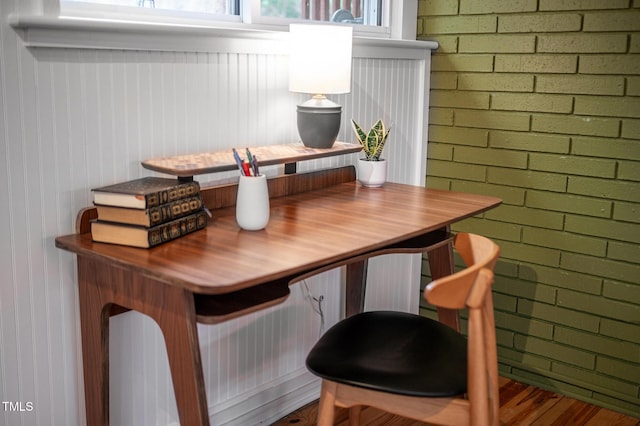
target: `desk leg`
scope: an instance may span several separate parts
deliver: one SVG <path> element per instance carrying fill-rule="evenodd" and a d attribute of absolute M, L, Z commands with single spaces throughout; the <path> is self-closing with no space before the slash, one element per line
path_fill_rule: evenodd
<path fill-rule="evenodd" d="M 78 256 L 79 288 L 79 299 L 83 361 L 83 369 L 85 390 L 86 424 L 91 425 L 101 425 L 105 426 L 109 424 L 109 318 L 107 303 L 103 297 L 100 290 L 93 280 L 93 272 L 88 262 Z"/>
<path fill-rule="evenodd" d="M 345 316 L 348 317 L 360 312 L 364 311 L 368 260 L 364 259 L 346 265 L 346 289 Z"/>
<path fill-rule="evenodd" d="M 164 335 L 177 405 L 181 425 L 209 425 L 208 412 L 197 329 L 195 308 L 193 295 L 189 292 L 172 287 L 165 302 L 165 309 L 158 315 L 153 317 L 159 325 Z"/>
<path fill-rule="evenodd" d="M 181 425 L 209 425 L 206 397 L 197 331 L 194 298 L 190 292 L 93 260 L 78 256 L 80 303 L 87 425 L 109 425 L 109 366 L 108 362 L 109 342 L 109 309 L 114 304 L 146 314 L 156 321 L 164 336 Z"/>
<path fill-rule="evenodd" d="M 435 280 L 442 277 L 450 275 L 454 273 L 453 250 L 453 245 L 450 241 L 450 243 L 443 245 L 428 251 L 427 254 L 432 280 Z M 438 308 L 438 317 L 439 321 L 451 327 L 456 330 L 460 331 L 460 324 L 459 313 L 455 310 L 446 309 L 442 308 Z"/>

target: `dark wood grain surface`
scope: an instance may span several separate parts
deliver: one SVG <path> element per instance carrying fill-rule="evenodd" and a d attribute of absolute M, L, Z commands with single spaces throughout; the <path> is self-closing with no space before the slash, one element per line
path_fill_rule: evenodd
<path fill-rule="evenodd" d="M 493 197 L 460 193 L 389 183 L 382 188 L 364 188 L 354 181 L 320 190 L 271 199 L 271 220 L 264 231 L 241 231 L 235 221 L 235 211 L 233 207 L 216 210 L 207 228 L 166 244 L 150 249 L 142 249 L 92 242 L 90 234 L 76 234 L 56 238 L 56 246 L 89 257 L 106 259 L 122 268 L 140 272 L 159 280 L 202 294 L 222 294 L 250 287 L 258 283 L 282 278 L 314 269 L 437 229 L 464 218 L 476 215 L 499 204 L 500 200 Z"/>

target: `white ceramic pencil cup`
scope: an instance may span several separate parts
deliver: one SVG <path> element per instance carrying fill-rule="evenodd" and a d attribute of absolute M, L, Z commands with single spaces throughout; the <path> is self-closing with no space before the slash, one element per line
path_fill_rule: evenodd
<path fill-rule="evenodd" d="M 265 228 L 269 221 L 270 215 L 270 210 L 268 189 L 266 175 L 260 175 L 258 176 L 240 176 L 237 194 L 236 207 L 236 220 L 238 224 L 242 229 L 252 231 L 260 230 Z"/>

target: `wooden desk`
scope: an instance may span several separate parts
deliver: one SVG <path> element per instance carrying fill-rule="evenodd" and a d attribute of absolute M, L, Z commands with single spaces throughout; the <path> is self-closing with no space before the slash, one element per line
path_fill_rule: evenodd
<path fill-rule="evenodd" d="M 236 224 L 233 205 L 236 186 L 202 189 L 205 202 L 215 215 L 205 229 L 151 249 L 140 249 L 92 242 L 87 223 L 95 212 L 92 208 L 80 213 L 77 234 L 56 238 L 56 246 L 77 254 L 87 422 L 92 425 L 108 424 L 108 341 L 109 317 L 130 308 L 148 315 L 158 323 L 165 339 L 180 420 L 183 426 L 209 424 L 196 321 L 215 323 L 281 302 L 288 296 L 289 284 L 309 275 L 347 264 L 347 316 L 363 308 L 367 259 L 378 254 L 428 251 L 432 276 L 437 277 L 451 273 L 453 269 L 451 246 L 448 236 L 449 225 L 497 206 L 501 201 L 497 198 L 435 190 L 389 183 L 382 188 L 364 188 L 355 182 L 355 172 L 351 166 L 340 169 L 280 177 L 270 181 L 271 218 L 266 230 L 255 232 L 241 231 Z M 441 319 L 457 328 L 456 315 L 440 311 Z"/>

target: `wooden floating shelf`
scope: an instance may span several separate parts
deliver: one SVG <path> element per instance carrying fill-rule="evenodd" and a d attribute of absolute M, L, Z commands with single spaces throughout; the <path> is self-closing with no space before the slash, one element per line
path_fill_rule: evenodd
<path fill-rule="evenodd" d="M 147 169 L 183 178 L 190 178 L 196 175 L 235 170 L 239 169 L 234 159 L 231 148 L 223 151 L 217 151 L 157 158 L 140 162 L 142 166 Z M 332 148 L 325 149 L 309 148 L 300 143 L 264 146 L 249 147 L 251 153 L 257 157 L 259 166 L 265 166 L 283 164 L 287 165 L 294 164 L 293 172 L 289 169 L 286 173 L 295 172 L 295 162 L 359 152 L 363 148 L 358 144 L 353 144 L 342 142 L 335 142 Z M 246 158 L 245 148 L 236 148 L 241 157 Z"/>

